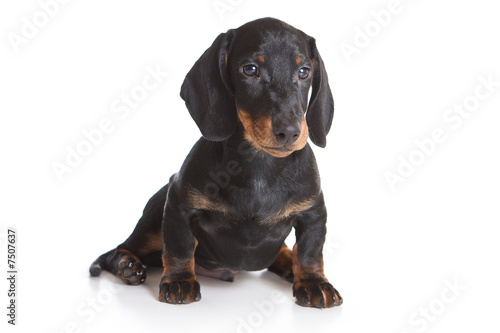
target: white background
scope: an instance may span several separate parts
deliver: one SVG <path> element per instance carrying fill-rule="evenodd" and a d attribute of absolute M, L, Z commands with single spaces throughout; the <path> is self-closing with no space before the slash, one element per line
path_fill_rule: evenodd
<path fill-rule="evenodd" d="M 232 7 L 219 16 L 212 1 L 72 1 L 62 5 L 45 23 L 39 1 L 4 1 L 0 6 L 0 54 L 1 234 L 1 265 L 6 274 L 6 227 L 18 229 L 18 326 L 7 325 L 7 279 L 0 284 L 1 327 L 13 332 L 191 332 L 198 328 L 206 332 L 294 332 L 332 330 L 339 332 L 498 332 L 499 294 L 499 159 L 500 55 L 498 10 L 490 0 L 459 1 L 401 0 L 397 12 L 381 26 L 372 15 L 388 8 L 390 0 L 364 1 L 278 1 L 220 0 Z M 200 134 L 178 94 L 186 72 L 219 33 L 265 15 L 277 17 L 315 37 L 328 71 L 336 105 L 335 118 L 326 149 L 315 149 L 329 212 L 328 239 L 325 248 L 325 269 L 329 279 L 345 298 L 342 307 L 322 311 L 295 306 L 289 284 L 266 272 L 240 273 L 233 284 L 200 277 L 203 298 L 200 303 L 175 307 L 156 301 L 161 270 L 151 270 L 144 286 L 127 287 L 111 274 L 89 279 L 88 265 L 100 254 L 118 245 L 130 234 L 147 200 L 176 172 Z M 86 139 L 82 131 L 95 130 L 103 119 L 111 119 L 114 129 L 60 181 L 53 169 L 53 162 L 65 163 L 68 147 L 74 149 Z M 142 84 L 147 67 L 169 73 L 126 118 L 113 112 L 113 103 Z M 13 34 L 21 37 L 26 20 L 32 22 L 38 16 L 40 28 L 16 48 L 11 42 Z M 459 123 L 442 118 L 456 105 L 463 105 L 465 100 L 473 111 Z M 384 175 L 388 172 L 398 175 L 398 166 L 403 176 L 392 191 Z M 446 138 L 433 146 L 428 141 L 437 128 Z M 346 58 L 341 45 L 358 45 L 357 53 Z M 497 82 L 489 91 L 481 83 L 481 77 Z M 410 158 L 418 165 L 412 170 L 399 165 Z M 358 31 L 372 28 L 368 42 Z M 415 143 L 427 142 L 427 156 Z M 279 303 L 271 296 L 277 291 Z M 474 97 L 479 90 L 482 101 Z"/>

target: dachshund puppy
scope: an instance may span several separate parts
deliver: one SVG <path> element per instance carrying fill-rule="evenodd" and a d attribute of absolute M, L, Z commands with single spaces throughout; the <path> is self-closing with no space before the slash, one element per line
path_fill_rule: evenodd
<path fill-rule="evenodd" d="M 299 305 L 320 308 L 342 305 L 342 298 L 324 275 L 322 250 L 325 239 L 327 215 L 314 154 L 308 143 L 308 137 L 316 146 L 325 147 L 333 117 L 334 105 L 325 67 L 312 37 L 277 19 L 263 18 L 220 34 L 189 71 L 181 88 L 181 96 L 203 136 L 194 146 L 179 171 L 148 201 L 142 216 L 130 237 L 116 248 L 100 256 L 90 267 L 91 276 L 98 276 L 103 269 L 114 273 L 128 284 L 137 285 L 145 282 L 147 265 L 162 266 L 163 270 L 159 290 L 159 301 L 178 304 L 200 301 L 201 297 L 197 274 L 210 276 L 232 282 L 235 272 L 268 269 L 293 283 L 293 292 Z M 284 243 L 292 228 L 296 230 L 296 243 L 291 251 Z"/>

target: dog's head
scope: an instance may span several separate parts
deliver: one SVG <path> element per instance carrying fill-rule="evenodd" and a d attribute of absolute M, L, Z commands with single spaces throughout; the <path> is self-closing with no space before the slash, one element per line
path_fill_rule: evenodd
<path fill-rule="evenodd" d="M 255 149 L 264 151 L 276 157 L 284 157 L 306 146 L 308 136 L 317 146 L 326 147 L 326 136 L 329 131 L 333 117 L 333 100 L 323 62 L 317 49 L 313 38 L 285 23 L 271 18 L 264 18 L 246 24 L 238 28 L 219 35 L 210 48 L 206 50 L 187 75 L 181 89 L 181 97 L 185 100 L 188 110 L 206 139 L 213 141 L 223 141 L 233 135 L 240 120 L 244 128 L 245 139 L 249 141 Z M 307 99 L 312 86 L 311 98 Z"/>

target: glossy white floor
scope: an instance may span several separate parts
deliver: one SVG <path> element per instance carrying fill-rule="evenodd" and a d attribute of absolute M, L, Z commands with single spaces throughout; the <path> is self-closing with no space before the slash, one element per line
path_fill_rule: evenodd
<path fill-rule="evenodd" d="M 498 236 L 500 184 L 498 151 L 500 112 L 500 80 L 497 12 L 489 0 L 456 2 L 448 1 L 337 1 L 327 7 L 321 1 L 209 1 L 173 2 L 85 1 L 69 2 L 42 0 L 0 4 L 1 45 L 0 92 L 2 162 L 0 176 L 1 261 L 7 263 L 7 228 L 16 228 L 16 326 L 8 325 L 9 285 L 6 277 L 1 284 L 2 332 L 131 332 L 299 332 L 308 331 L 421 333 L 426 332 L 498 332 L 499 295 Z M 121 243 L 131 232 L 146 202 L 176 171 L 200 134 L 178 95 L 183 78 L 191 66 L 219 33 L 264 15 L 278 17 L 315 37 L 327 69 L 336 104 L 335 117 L 326 149 L 315 148 L 329 213 L 328 236 L 324 249 L 326 274 L 345 300 L 340 308 L 321 310 L 298 307 L 292 298 L 291 285 L 268 272 L 238 273 L 233 284 L 200 277 L 202 300 L 193 305 L 173 306 L 157 302 L 160 269 L 149 269 L 146 283 L 138 287 L 125 286 L 110 273 L 90 279 L 87 266 L 100 254 Z M 139 100 L 125 101 L 155 71 L 158 84 Z M 87 136 L 98 128 L 104 135 L 89 146 Z M 54 162 L 68 166 L 58 177 Z M 87 148 L 85 156 L 76 157 L 70 152 Z"/>

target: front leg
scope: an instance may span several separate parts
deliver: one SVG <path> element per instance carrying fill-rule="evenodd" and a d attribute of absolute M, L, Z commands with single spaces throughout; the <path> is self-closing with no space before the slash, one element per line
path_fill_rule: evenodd
<path fill-rule="evenodd" d="M 197 241 L 191 231 L 189 224 L 189 219 L 186 211 L 178 198 L 175 189 L 169 191 L 164 211 L 162 227 L 164 243 L 164 247 L 162 258 L 164 270 L 161 279 L 159 295 L 159 301 L 174 304 L 185 304 L 195 302 L 201 300 L 200 287 L 195 272 L 195 264 L 194 253 L 197 245 Z"/>
<path fill-rule="evenodd" d="M 296 243 L 293 249 L 292 256 L 292 268 L 294 277 L 293 290 L 297 304 L 303 306 L 321 308 L 327 308 L 341 305 L 343 301 L 340 295 L 337 291 L 328 281 L 324 274 L 323 265 L 323 257 L 322 252 L 326 231 L 326 209 L 324 204 L 323 195 L 321 194 L 316 204 L 307 211 L 297 216 L 295 224 L 296 234 Z"/>

